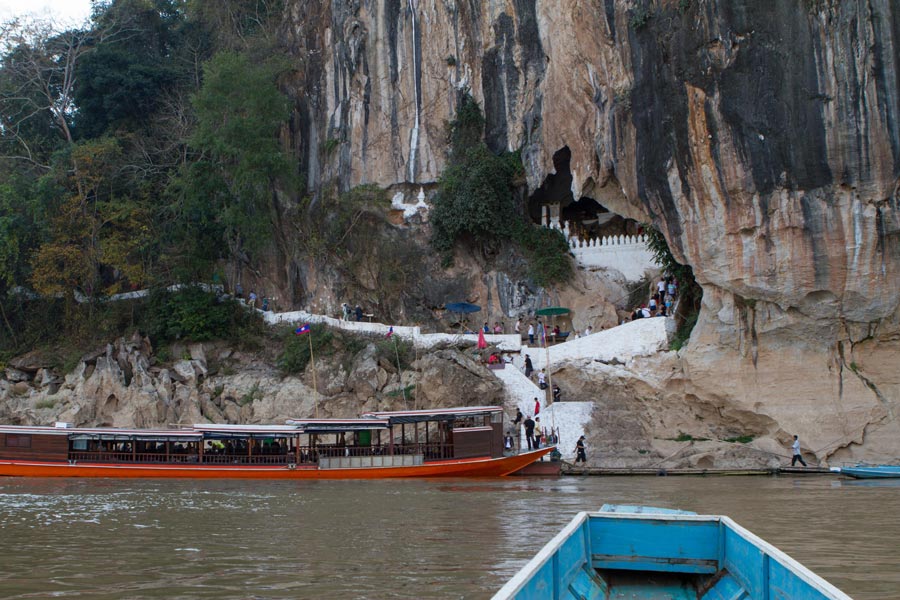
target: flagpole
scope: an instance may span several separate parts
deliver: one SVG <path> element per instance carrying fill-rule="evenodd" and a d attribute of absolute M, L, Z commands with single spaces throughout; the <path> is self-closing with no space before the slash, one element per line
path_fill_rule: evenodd
<path fill-rule="evenodd" d="M 319 416 L 317 387 L 316 380 L 316 371 L 313 351 L 312 338 L 312 332 L 310 327 L 310 331 L 308 333 L 309 340 L 310 356 L 312 368 L 312 375 L 314 391 L 315 411 L 315 416 L 318 420 Z"/>
<path fill-rule="evenodd" d="M 395 354 L 397 363 L 399 382 L 401 389 L 402 394 L 404 401 L 404 406 L 408 411 L 408 406 L 406 394 L 406 389 L 402 381 L 402 372 L 401 363 L 400 363 L 398 346 L 396 338 L 392 336 L 395 348 Z"/>
<path fill-rule="evenodd" d="M 418 381 L 418 376 L 414 373 L 415 378 L 414 389 L 414 399 L 413 410 L 417 410 L 417 403 Z M 417 339 L 415 336 L 413 339 L 414 344 L 415 360 L 415 364 L 418 360 L 418 350 Z"/>
<path fill-rule="evenodd" d="M 545 406 L 549 409 L 553 396 L 552 380 L 550 364 L 550 359 L 548 337 L 546 330 L 546 326 L 542 325 L 542 339 L 545 350 L 545 361 L 548 387 L 545 391 Z M 555 409 L 554 412 L 550 414 L 550 431 L 555 435 L 554 431 L 555 419 Z M 549 396 L 550 400 L 549 402 L 547 393 L 548 389 L 550 393 Z"/>

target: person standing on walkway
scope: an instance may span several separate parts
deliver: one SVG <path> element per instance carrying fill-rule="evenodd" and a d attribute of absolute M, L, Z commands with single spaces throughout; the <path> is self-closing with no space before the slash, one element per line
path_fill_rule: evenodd
<path fill-rule="evenodd" d="M 797 435 L 793 435 L 792 451 L 793 455 L 792 459 L 791 466 L 793 466 L 799 461 L 806 468 L 807 464 L 804 460 L 801 453 L 799 439 Z"/>
<path fill-rule="evenodd" d="M 526 377 L 530 378 L 534 370 L 532 361 L 531 361 L 530 357 L 527 353 L 525 356 L 524 367 L 525 368 L 524 373 Z"/>
<path fill-rule="evenodd" d="M 535 404 L 534 409 L 534 415 L 536 416 L 539 414 L 540 410 L 540 402 L 539 400 L 536 396 L 534 399 Z"/>
<path fill-rule="evenodd" d="M 581 435 L 576 443 L 576 457 L 575 461 L 576 465 L 579 462 L 586 463 L 586 459 L 585 436 Z"/>
<path fill-rule="evenodd" d="M 535 443 L 534 448 L 537 449 L 541 447 L 542 443 L 543 430 L 541 426 L 539 417 L 535 417 L 534 438 Z"/>
<path fill-rule="evenodd" d="M 529 415 L 524 422 L 525 431 L 528 448 L 530 450 L 535 449 L 534 430 L 535 426 L 535 422 Z"/>
<path fill-rule="evenodd" d="M 534 345 L 534 335 L 535 333 L 534 324 L 530 322 L 527 332 L 528 333 L 529 345 L 532 346 Z"/>

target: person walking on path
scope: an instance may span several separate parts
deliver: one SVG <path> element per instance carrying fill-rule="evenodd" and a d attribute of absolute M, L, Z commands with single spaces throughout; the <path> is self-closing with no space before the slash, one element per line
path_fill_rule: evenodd
<path fill-rule="evenodd" d="M 526 377 L 530 378 L 534 370 L 532 360 L 531 362 L 530 356 L 526 353 L 524 364 L 525 369 L 524 373 Z"/>
<path fill-rule="evenodd" d="M 798 461 L 803 465 L 801 466 L 807 467 L 807 464 L 804 460 L 801 453 L 799 439 L 797 435 L 793 436 L 792 450 L 793 454 L 791 464 L 793 467 Z"/>
<path fill-rule="evenodd" d="M 540 410 L 540 402 L 539 400 L 536 396 L 534 399 L 535 404 L 534 409 L 534 415 L 536 416 L 539 414 Z"/>
<path fill-rule="evenodd" d="M 576 443 L 576 456 L 575 463 L 581 462 L 582 464 L 586 463 L 585 435 L 581 435 Z"/>
<path fill-rule="evenodd" d="M 534 345 L 534 335 L 535 333 L 534 324 L 530 322 L 527 332 L 528 333 L 529 345 L 532 346 Z"/>
<path fill-rule="evenodd" d="M 528 448 L 530 450 L 536 449 L 535 448 L 534 432 L 535 426 L 535 421 L 529 415 L 524 422 L 525 431 Z"/>

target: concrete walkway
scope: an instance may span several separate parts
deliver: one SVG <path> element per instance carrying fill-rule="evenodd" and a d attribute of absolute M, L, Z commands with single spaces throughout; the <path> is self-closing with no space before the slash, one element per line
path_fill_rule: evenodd
<path fill-rule="evenodd" d="M 444 343 L 452 344 L 464 341 L 477 343 L 478 334 L 438 333 L 422 333 L 419 326 L 405 326 L 359 321 L 347 321 L 323 315 L 319 315 L 302 311 L 294 311 L 281 313 L 265 312 L 260 311 L 265 321 L 271 324 L 286 323 L 294 324 L 311 323 L 319 323 L 343 330 L 367 334 L 387 335 L 390 330 L 398 337 L 410 341 L 420 348 L 428 349 Z M 518 352 L 522 346 L 520 336 L 513 334 L 485 334 L 485 340 L 490 345 L 496 345 L 502 352 Z"/>

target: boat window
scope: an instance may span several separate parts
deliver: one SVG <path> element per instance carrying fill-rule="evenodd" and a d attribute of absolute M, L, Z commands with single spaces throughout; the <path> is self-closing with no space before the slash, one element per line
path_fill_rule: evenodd
<path fill-rule="evenodd" d="M 32 435 L 27 434 L 6 434 L 6 447 L 31 448 Z"/>
<path fill-rule="evenodd" d="M 86 451 L 88 447 L 88 439 L 73 439 L 72 442 L 72 449 L 78 451 Z"/>

